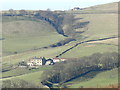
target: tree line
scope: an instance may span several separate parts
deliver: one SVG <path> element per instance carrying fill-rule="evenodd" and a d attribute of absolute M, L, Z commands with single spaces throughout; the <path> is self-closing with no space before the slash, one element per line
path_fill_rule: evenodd
<path fill-rule="evenodd" d="M 72 38 L 68 38 L 64 40 L 62 40 L 54 44 L 50 45 L 50 47 L 57 47 L 62 46 L 71 42 L 71 41 L 75 41 L 77 40 Z"/>
<path fill-rule="evenodd" d="M 71 26 L 71 23 L 74 18 L 73 15 L 65 14 L 67 13 L 59 12 L 59 13 L 55 11 L 50 11 L 49 9 L 45 11 L 40 10 L 36 11 L 28 11 L 23 9 L 21 10 L 17 10 L 9 9 L 9 11 L 7 12 L 3 12 L 2 15 L 5 16 L 28 16 L 34 18 L 32 17 L 39 19 L 47 21 L 47 22 L 55 28 L 58 33 L 63 35 L 66 36 L 68 35 L 65 35 L 63 28 L 63 24 L 69 24 L 69 26 Z M 66 29 L 68 30 L 67 31 L 70 29 L 71 29 L 71 27 Z"/>
<path fill-rule="evenodd" d="M 92 71 L 110 70 L 114 68 L 117 68 L 119 65 L 118 59 L 120 56 L 118 53 L 114 52 L 110 53 L 106 53 L 100 54 L 102 53 L 96 53 L 90 56 L 84 57 L 77 59 L 70 59 L 64 62 L 58 63 L 57 65 L 57 63 L 54 65 L 52 70 L 44 71 L 43 75 L 41 76 L 43 76 L 43 80 L 42 83 L 46 85 L 50 85 L 49 84 L 48 82 L 55 83 L 59 83 L 59 84 L 72 80 L 70 79 L 75 79 L 77 77 L 84 75 L 84 74 L 89 72 Z"/>

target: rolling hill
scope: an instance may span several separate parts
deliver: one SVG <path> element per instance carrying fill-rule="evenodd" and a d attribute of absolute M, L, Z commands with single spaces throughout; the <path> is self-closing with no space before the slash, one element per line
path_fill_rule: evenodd
<path fill-rule="evenodd" d="M 4 17 L 3 15 L 3 22 L 2 20 L 3 24 L 2 22 L 3 32 L 2 30 L 4 40 L 3 41 L 3 54 L 7 55 L 8 54 L 14 54 L 16 51 L 16 53 L 23 52 L 28 50 L 32 50 L 38 48 L 44 47 L 59 41 L 60 40 L 64 39 L 64 37 L 63 36 L 58 34 L 53 27 L 46 22 L 41 20 L 37 20 L 25 17 L 18 17 L 20 16 L 16 17 L 15 16 L 11 17 L 7 16 Z"/>
<path fill-rule="evenodd" d="M 118 9 L 118 2 L 113 2 L 115 3 L 109 3 L 101 5 L 98 5 L 86 8 L 83 10 L 92 10 L 97 11 L 95 10 L 99 11 L 103 11 L 106 12 L 104 11 L 108 12 L 109 11 L 110 12 L 111 11 L 115 12 L 116 11 L 117 13 Z"/>
<path fill-rule="evenodd" d="M 97 86 L 97 88 L 103 88 L 110 85 L 114 85 L 118 83 L 118 72 L 117 71 L 119 70 L 115 69 L 114 69 L 110 71 L 105 71 L 100 73 L 95 76 L 96 77 L 89 80 L 84 81 L 80 83 L 79 84 L 79 79 L 81 78 L 78 78 L 75 80 L 68 83 L 68 86 L 69 84 L 71 88 L 78 88 L 82 86 L 85 87 L 87 86 L 87 88 L 91 88 L 95 86 Z"/>
<path fill-rule="evenodd" d="M 98 52 L 106 52 L 118 51 L 118 15 L 117 13 L 118 3 L 114 2 L 116 3 L 112 3 L 101 5 L 95 6 L 83 9 L 84 10 L 79 10 L 67 11 L 67 13 L 72 13 L 73 16 L 74 14 L 74 19 L 70 27 L 73 27 L 73 28 L 68 30 L 68 32 L 71 32 L 70 36 L 71 36 L 77 40 L 76 43 L 78 43 L 72 46 L 75 48 L 72 48 L 66 49 L 67 52 L 63 54 L 62 53 L 64 52 L 61 52 L 61 57 L 66 57 L 64 58 L 70 57 L 74 58 L 75 57 L 79 57 L 89 55 L 91 55 L 93 51 L 93 53 Z M 86 43 L 82 45 L 76 45 L 82 41 L 93 40 L 105 38 L 114 37 L 115 35 L 116 39 L 112 38 L 114 39 L 100 41 L 100 44 L 96 44 L 96 42 L 95 42 L 90 45 L 87 43 Z M 86 25 L 83 23 L 88 22 L 90 22 L 86 24 Z M 66 27 L 66 25 L 65 23 L 63 27 Z M 87 11 L 87 9 L 90 12 L 89 14 Z M 80 27 L 80 25 L 83 25 L 83 27 Z M 112 12 L 109 13 L 110 9 Z M 76 27 L 75 29 L 74 27 L 75 25 Z M 113 42 L 108 42 L 111 41 Z M 113 7 L 115 8 L 112 8 Z M 70 30 L 72 31 L 69 31 Z M 105 44 L 102 44 L 103 43 Z M 108 44 L 110 45 L 107 45 Z M 76 54 L 73 54 L 74 53 Z M 83 55 L 84 54 L 86 55 Z"/>
<path fill-rule="evenodd" d="M 114 52 L 118 52 L 118 16 L 117 12 L 118 4 L 117 2 L 113 3 L 112 3 L 85 8 L 81 10 L 77 10 L 59 11 L 29 11 L 33 14 L 27 14 L 19 16 L 18 15 L 14 15 L 12 14 L 11 16 L 3 14 L 2 19 L 2 29 L 3 27 L 2 34 L 2 39 L 1 39 L 3 47 L 3 69 L 5 68 L 9 69 L 9 66 L 15 66 L 20 62 L 23 60 L 27 61 L 28 59 L 33 57 L 36 56 L 38 57 L 43 56 L 47 58 L 53 58 L 57 56 L 61 58 L 80 58 L 84 56 L 89 56 L 95 53 Z M 109 71 L 101 72 L 94 77 L 90 80 L 86 81 L 86 80 L 81 82 L 78 77 L 78 80 L 72 81 L 68 83 L 64 83 L 66 84 L 71 88 L 83 86 L 86 87 L 97 87 L 97 85 L 101 87 L 102 87 L 109 84 L 117 84 L 117 72 L 116 74 L 117 69 L 114 69 Z M 42 72 L 43 72 L 48 69 L 52 69 L 50 67 L 44 66 L 44 68 L 40 68 L 37 70 L 30 71 L 25 69 L 26 70 L 13 69 L 9 71 L 5 72 L 3 72 L 3 76 L 7 77 L 8 76 L 13 76 L 3 79 L 4 80 L 17 78 L 18 79 L 22 79 L 26 81 L 35 83 L 37 86 L 41 82 L 41 78 Z M 67 39 L 74 39 L 74 40 L 64 44 L 64 45 L 58 45 Z M 55 48 L 50 45 L 55 45 L 58 44 Z M 109 79 L 113 83 L 108 83 Z M 15 73 L 19 71 L 21 71 L 19 73 L 15 74 Z M 115 75 L 110 74 L 115 72 Z M 103 83 L 101 85 L 101 82 L 105 82 Z M 70 83 L 71 86 L 69 86 L 69 83 Z M 112 79 L 111 79 L 109 78 L 113 77 Z M 6 12 L 9 13 L 9 11 Z"/>

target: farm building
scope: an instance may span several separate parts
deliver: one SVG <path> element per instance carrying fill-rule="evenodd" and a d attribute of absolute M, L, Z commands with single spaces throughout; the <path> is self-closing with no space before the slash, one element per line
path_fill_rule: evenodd
<path fill-rule="evenodd" d="M 46 61 L 47 60 L 43 57 L 38 57 L 40 58 L 35 57 L 33 58 L 31 58 L 27 63 L 28 66 L 36 66 L 41 65 L 45 65 Z"/>
<path fill-rule="evenodd" d="M 67 59 L 63 58 L 53 58 L 53 62 L 56 62 L 54 63 L 64 61 Z"/>
<path fill-rule="evenodd" d="M 29 60 L 27 63 L 28 66 L 34 66 L 47 65 L 53 65 L 54 63 L 52 59 L 47 59 L 47 60 L 43 57 L 38 57 L 40 58 L 35 57 L 30 59 Z"/>
<path fill-rule="evenodd" d="M 67 60 L 64 58 L 58 58 L 46 59 L 43 57 L 38 57 L 40 58 L 36 57 L 32 57 L 34 58 L 29 59 L 27 63 L 27 65 L 31 67 L 34 66 L 48 65 L 52 65 L 58 62 L 61 62 Z"/>
<path fill-rule="evenodd" d="M 51 59 L 47 59 L 45 65 L 53 65 L 54 63 L 55 62 Z"/>
<path fill-rule="evenodd" d="M 81 8 L 77 7 L 75 7 L 71 10 L 81 10 Z"/>

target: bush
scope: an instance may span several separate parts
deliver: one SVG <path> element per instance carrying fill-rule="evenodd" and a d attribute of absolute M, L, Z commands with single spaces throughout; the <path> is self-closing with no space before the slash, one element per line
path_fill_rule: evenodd
<path fill-rule="evenodd" d="M 18 66 L 27 66 L 27 62 L 23 61 L 19 62 Z"/>

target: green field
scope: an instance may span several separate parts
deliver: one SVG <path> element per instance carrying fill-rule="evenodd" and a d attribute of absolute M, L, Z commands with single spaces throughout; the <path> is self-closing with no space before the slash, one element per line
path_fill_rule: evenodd
<path fill-rule="evenodd" d="M 111 52 L 118 52 L 118 46 L 111 45 L 99 44 L 83 44 L 85 45 L 80 45 L 76 47 L 68 52 L 62 55 L 61 57 L 68 58 L 66 57 L 72 58 L 77 57 L 75 58 L 80 58 L 80 57 L 92 55 L 92 54 L 97 53 Z"/>
<path fill-rule="evenodd" d="M 31 17 L 27 16 L 3 16 L 2 22 L 1 21 L 0 24 L 2 23 L 2 29 L 3 27 L 2 34 L 2 38 L 4 38 L 5 39 L 0 41 L 2 41 L 3 57 L 2 59 L 3 69 L 11 69 L 7 66 L 11 65 L 15 66 L 20 62 L 23 60 L 27 61 L 29 59 L 36 56 L 37 57 L 53 58 L 70 48 L 74 46 L 76 43 L 80 43 L 82 41 L 106 38 L 114 36 L 118 36 L 118 16 L 116 12 L 117 3 L 112 3 L 110 4 L 100 5 L 93 7 L 86 8 L 82 10 L 74 11 L 65 11 L 65 13 L 74 15 L 73 21 L 71 25 L 72 26 L 89 21 L 89 24 L 87 25 L 83 28 L 76 28 L 66 30 L 67 27 L 69 27 L 69 23 L 62 24 L 61 26 L 64 32 L 68 34 L 68 37 L 66 37 L 58 33 L 54 27 L 49 23 L 46 21 Z M 104 40 L 102 41 L 92 42 L 81 44 L 76 47 L 73 48 L 67 52 L 63 54 L 60 58 L 80 58 L 84 56 L 89 56 L 95 53 L 114 52 L 118 52 L 118 38 L 113 38 L 115 39 Z M 107 86 L 111 84 L 118 84 L 118 76 L 117 69 L 112 69 L 114 70 L 100 72 L 93 77 L 88 79 L 86 77 L 82 82 L 81 78 L 65 83 L 69 88 L 77 88 L 82 86 L 85 87 L 103 87 Z M 36 85 L 40 85 L 41 87 L 42 73 L 46 70 L 48 70 L 52 68 L 52 66 L 42 66 L 37 69 L 34 69 L 30 70 L 27 68 L 19 68 L 13 69 L 13 67 L 10 71 L 4 72 L 3 73 L 3 77 L 7 77 L 2 80 L 15 79 L 22 79 L 28 82 L 34 83 Z M 77 41 L 73 41 L 62 46 L 57 47 L 41 48 L 43 47 L 47 47 L 52 44 L 54 44 L 62 40 L 67 39 L 65 38 L 73 38 Z M 73 31 L 73 34 L 68 33 Z M 97 13 L 101 11 L 101 14 Z M 81 13 L 87 13 L 85 14 L 79 14 Z M 83 31 L 83 33 L 79 32 Z M 11 76 L 13 77 L 9 77 L 7 76 Z M 115 8 L 112 7 L 115 6 Z M 109 13 L 112 12 L 114 13 Z"/>
<path fill-rule="evenodd" d="M 11 70 L 2 74 L 3 77 L 9 76 L 13 76 L 11 77 L 1 79 L 4 80 L 2 81 L 11 79 L 13 80 L 16 79 L 22 79 L 28 82 L 34 83 L 33 84 L 38 86 L 42 86 L 40 82 L 41 82 L 42 78 L 41 79 L 43 71 L 48 70 L 52 68 L 52 66 L 42 66 L 37 69 L 31 69 L 31 70 L 24 68 L 18 68 L 14 70 Z"/>
<path fill-rule="evenodd" d="M 45 49 L 38 50 L 25 52 L 23 53 L 13 55 L 5 56 L 3 58 L 3 63 L 13 64 L 17 64 L 23 60 L 27 61 L 28 59 L 36 56 L 38 57 L 42 57 L 43 56 L 47 58 L 53 58 L 58 55 L 58 54 L 71 47 L 72 46 L 66 45 L 65 46 L 53 48 Z"/>
<path fill-rule="evenodd" d="M 46 70 L 48 70 L 52 68 L 52 66 L 40 66 L 36 69 L 33 69 L 24 67 L 20 68 L 22 67 L 19 67 L 15 69 L 9 70 L 11 71 L 4 72 L 2 73 L 2 77 L 6 77 L 10 76 L 13 77 L 11 76 L 15 77 L 13 76 L 19 76 L 25 74 L 36 72 Z"/>
<path fill-rule="evenodd" d="M 3 45 L 3 54 L 7 55 L 10 54 L 14 54 L 15 52 L 20 53 L 18 52 L 23 52 L 29 50 L 31 50 L 43 47 L 48 46 L 57 42 L 64 39 L 66 37 L 62 37 L 64 36 L 58 34 L 52 26 L 51 26 L 46 22 L 41 20 L 35 21 L 36 20 L 32 21 L 32 20 L 28 18 L 26 19 L 21 19 L 23 20 L 19 19 L 22 17 L 17 17 L 17 20 L 16 18 L 11 19 L 14 20 L 12 22 L 10 17 L 9 18 L 7 23 L 6 18 L 7 18 L 9 17 L 4 17 L 3 20 L 3 29 L 2 34 L 3 32 L 3 38 L 5 38 L 2 43 Z M 5 19 L 5 23 L 4 21 Z"/>
<path fill-rule="evenodd" d="M 114 70 L 106 71 L 102 72 L 98 74 L 93 78 L 87 81 L 80 82 L 78 81 L 74 81 L 76 82 L 72 81 L 68 83 L 70 84 L 70 83 L 73 85 L 70 85 L 70 88 L 78 88 L 82 86 L 85 87 L 90 87 L 88 88 L 92 87 L 90 88 L 95 87 L 93 88 L 97 87 L 95 88 L 100 88 L 111 85 L 114 84 L 112 85 L 117 85 L 118 83 L 118 69 L 112 69 Z"/>
<path fill-rule="evenodd" d="M 101 14 L 76 14 L 74 15 L 75 21 L 73 22 L 74 24 L 72 25 L 76 25 L 75 24 L 89 21 L 89 23 L 86 27 L 82 28 L 72 29 L 74 30 L 72 31 L 77 33 L 78 38 L 77 36 L 78 41 L 80 39 L 80 35 L 87 38 L 86 39 L 86 40 L 95 39 L 102 38 L 100 37 L 104 38 L 107 37 L 114 36 L 118 35 L 118 15 L 115 13 L 108 14 L 110 13 L 104 14 L 105 13 Z M 81 34 L 81 32 L 80 34 L 76 32 L 80 32 L 80 31 L 84 31 L 85 32 Z"/>
<path fill-rule="evenodd" d="M 6 78 L 2 80 L 16 79 L 22 79 L 28 82 L 34 83 L 36 85 L 40 85 L 40 79 L 42 72 L 43 71 L 40 71 L 32 73 L 21 75 L 22 76 L 17 76 L 9 78 Z"/>

